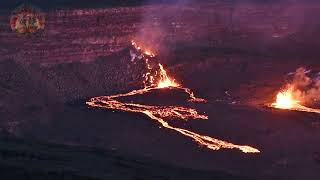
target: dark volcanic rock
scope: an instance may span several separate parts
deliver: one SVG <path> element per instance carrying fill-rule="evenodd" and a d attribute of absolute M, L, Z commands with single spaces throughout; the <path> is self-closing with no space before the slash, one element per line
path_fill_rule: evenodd
<path fill-rule="evenodd" d="M 11 133 L 16 133 L 16 127 L 17 127 L 23 124 L 28 124 L 32 121 L 42 122 L 45 123 L 50 115 L 48 108 L 48 106 L 51 102 L 46 90 L 42 85 L 41 82 L 37 81 L 37 78 L 30 74 L 26 68 L 16 63 L 12 60 L 6 60 L 0 62 L 0 87 L 1 101 L 0 99 L 1 126 Z"/>
<path fill-rule="evenodd" d="M 59 64 L 51 66 L 41 66 L 35 64 L 27 65 L 10 60 L 0 61 L 0 93 L 1 97 L 0 104 L 1 122 L 0 126 L 12 133 L 18 133 L 18 127 L 28 126 L 32 126 L 33 122 L 41 123 L 46 123 L 51 119 L 53 114 L 61 111 L 61 105 L 68 102 L 88 99 L 94 96 L 102 95 L 125 91 L 132 89 L 142 87 L 142 75 L 145 70 L 145 64 L 143 60 L 132 63 L 130 60 L 129 48 L 124 50 L 111 56 L 97 58 L 95 61 L 84 63 L 76 62 Z"/>
<path fill-rule="evenodd" d="M 30 142 L 18 139 L 2 137 L 0 145 L 0 177 L 5 180 L 46 179 L 59 180 L 63 179 L 84 180 L 120 179 L 143 179 L 147 180 L 152 179 L 182 179 L 187 180 L 191 179 L 239 180 L 248 180 L 248 178 L 233 175 L 216 171 L 203 171 L 179 168 L 142 157 L 134 156 L 127 154 L 120 153 L 114 150 L 104 150 L 95 148 L 71 146 Z"/>
<path fill-rule="evenodd" d="M 0 11 L 0 133 L 18 135 L 26 139 L 35 139 L 63 144 L 76 144 L 110 149 L 115 148 L 122 152 L 146 155 L 156 159 L 187 168 L 230 171 L 247 176 L 265 179 L 315 179 L 319 178 L 318 154 L 320 133 L 317 126 L 318 115 L 298 112 L 264 109 L 260 107 L 265 103 L 270 103 L 281 86 L 285 84 L 286 74 L 303 65 L 315 69 L 319 66 L 318 59 L 308 57 L 319 57 L 319 26 L 318 19 L 319 9 L 318 2 L 309 3 L 277 1 L 252 2 L 248 1 L 209 1 L 211 3 L 193 4 L 181 7 L 165 5 L 109 8 L 56 10 L 47 11 L 47 20 L 46 29 L 40 33 L 24 36 L 13 33 L 8 25 L 10 11 Z M 166 129 L 160 129 L 156 123 L 142 114 L 116 112 L 86 107 L 85 100 L 94 96 L 107 95 L 127 91 L 141 87 L 145 64 L 141 61 L 131 62 L 128 47 L 132 38 L 139 36 L 141 31 L 152 32 L 159 26 L 165 30 L 158 35 L 169 52 L 163 61 L 169 74 L 186 87 L 190 87 L 202 97 L 206 97 L 210 102 L 202 106 L 193 105 L 210 117 L 207 121 L 190 121 L 179 124 L 183 128 L 237 144 L 246 144 L 258 148 L 262 153 L 253 155 L 241 154 L 237 151 L 210 151 L 205 148 L 200 148 L 188 138 Z M 196 179 L 215 179 L 203 172 L 199 173 L 187 169 L 178 170 L 178 175 L 165 168 L 158 172 L 158 165 L 153 172 L 152 164 L 137 163 L 124 153 L 114 158 L 112 153 L 102 157 L 100 152 L 60 146 L 32 144 L 25 147 L 23 142 L 0 140 L 0 150 L 4 155 L 0 158 L 2 174 L 12 178 L 22 179 L 24 174 L 39 178 L 51 172 L 50 178 L 61 178 L 61 165 L 67 176 L 107 178 L 107 176 L 123 178 L 134 177 L 152 179 Z M 152 103 L 154 99 L 163 98 L 155 103 L 171 104 L 184 101 L 186 97 L 179 94 L 158 91 L 153 94 L 128 100 L 146 101 Z M 151 24 L 145 24 L 145 18 L 150 18 Z M 165 99 L 171 95 L 176 98 Z M 222 180 L 230 178 L 222 176 Z"/>
<path fill-rule="evenodd" d="M 141 87 L 142 83 L 142 76 L 145 69 L 145 65 L 143 60 L 133 63 L 130 60 L 129 48 L 122 51 L 106 57 L 100 57 L 93 61 L 85 63 L 76 62 L 72 63 L 67 63 L 45 67 L 37 67 L 38 74 L 46 83 L 59 99 L 64 102 L 88 98 L 92 96 L 107 94 L 129 90 L 133 88 Z"/>

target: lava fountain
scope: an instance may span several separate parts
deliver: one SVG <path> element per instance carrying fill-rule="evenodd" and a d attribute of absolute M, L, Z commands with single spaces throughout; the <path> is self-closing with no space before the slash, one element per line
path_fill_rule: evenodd
<path fill-rule="evenodd" d="M 171 80 L 168 76 L 166 72 L 161 64 L 159 64 L 160 72 L 160 80 L 157 86 L 159 88 L 175 87 L 179 87 L 180 85 L 175 82 L 175 80 Z"/>
<path fill-rule="evenodd" d="M 281 109 L 291 109 L 299 105 L 299 101 L 295 100 L 293 97 L 293 88 L 291 87 L 286 90 L 279 92 L 276 97 L 276 102 L 272 104 L 273 107 Z"/>
<path fill-rule="evenodd" d="M 220 140 L 215 138 L 204 135 L 199 134 L 195 132 L 182 128 L 174 127 L 167 122 L 166 119 L 177 119 L 186 120 L 190 119 L 207 120 L 208 116 L 201 114 L 195 109 L 186 107 L 178 106 L 165 106 L 145 105 L 143 104 L 122 102 L 116 99 L 122 97 L 127 97 L 144 94 L 154 90 L 167 88 L 178 89 L 182 90 L 189 95 L 189 102 L 206 102 L 206 100 L 201 98 L 195 97 L 194 93 L 188 88 L 183 87 L 168 76 L 163 66 L 164 65 L 159 64 L 159 69 L 157 72 L 159 80 L 157 81 L 155 80 L 153 75 L 149 72 L 148 72 L 143 76 L 147 79 L 144 81 L 151 81 L 148 86 L 146 86 L 142 89 L 132 91 L 127 93 L 114 95 L 106 96 L 95 97 L 86 102 L 87 106 L 93 107 L 137 113 L 142 113 L 159 123 L 163 127 L 177 132 L 183 135 L 192 139 L 200 145 L 212 150 L 218 150 L 222 148 L 231 149 L 238 149 L 245 153 L 257 153 L 261 152 L 257 149 L 249 146 L 243 145 L 239 145 Z M 139 51 L 142 49 L 132 40 L 132 45 Z M 147 56 L 154 56 L 154 54 L 150 52 L 149 53 L 143 52 Z M 147 68 L 150 69 L 147 57 L 146 59 Z"/>
<path fill-rule="evenodd" d="M 315 113 L 320 113 L 320 109 L 317 109 L 311 108 L 301 105 L 299 100 L 295 99 L 295 95 L 294 88 L 291 84 L 288 88 L 277 93 L 276 100 L 275 102 L 271 104 L 271 107 L 279 109 L 283 109 L 290 110 Z"/>

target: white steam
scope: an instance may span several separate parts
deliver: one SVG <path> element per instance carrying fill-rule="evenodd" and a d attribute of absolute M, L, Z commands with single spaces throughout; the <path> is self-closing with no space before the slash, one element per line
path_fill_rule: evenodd
<path fill-rule="evenodd" d="M 293 77 L 292 83 L 289 84 L 289 86 L 293 87 L 294 91 L 294 95 L 300 102 L 305 103 L 315 103 L 315 102 L 320 100 L 320 83 L 319 72 L 315 77 L 311 77 L 310 73 L 305 68 L 301 67 L 296 70 L 296 71 Z"/>

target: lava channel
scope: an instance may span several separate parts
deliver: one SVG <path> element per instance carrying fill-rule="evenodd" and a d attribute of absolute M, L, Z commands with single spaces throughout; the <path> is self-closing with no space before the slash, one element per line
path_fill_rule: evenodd
<path fill-rule="evenodd" d="M 199 134 L 186 129 L 174 127 L 169 124 L 165 119 L 171 118 L 184 120 L 193 119 L 200 119 L 204 120 L 208 119 L 208 116 L 199 114 L 197 110 L 190 108 L 179 106 L 162 106 L 148 105 L 133 103 L 122 102 L 116 99 L 122 97 L 127 97 L 144 94 L 157 89 L 167 88 L 178 89 L 182 90 L 189 95 L 189 102 L 206 102 L 205 99 L 195 97 L 194 93 L 188 88 L 182 87 L 167 76 L 166 72 L 161 64 L 159 64 L 160 70 L 160 79 L 157 84 L 143 88 L 144 89 L 134 90 L 128 93 L 106 96 L 95 97 L 86 102 L 88 106 L 107 109 L 113 110 L 117 110 L 127 112 L 142 113 L 146 115 L 153 120 L 157 121 L 163 127 L 177 132 L 192 139 L 200 145 L 208 148 L 212 150 L 218 150 L 222 148 L 231 149 L 238 149 L 245 153 L 257 153 L 261 152 L 257 149 L 246 145 L 238 145 L 224 141 L 208 136 Z"/>

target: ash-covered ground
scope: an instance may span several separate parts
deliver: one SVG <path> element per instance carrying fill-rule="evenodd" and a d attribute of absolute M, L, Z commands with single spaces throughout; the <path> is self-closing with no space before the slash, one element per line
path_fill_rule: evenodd
<path fill-rule="evenodd" d="M 131 62 L 130 50 L 134 48 L 130 44 L 131 39 L 141 35 L 140 27 L 144 27 L 144 13 L 161 8 L 171 12 L 177 9 L 169 5 L 169 9 L 164 5 L 47 11 L 48 22 L 47 29 L 43 32 L 33 35 L 24 36 L 13 33 L 7 26 L 8 12 L 1 12 L 0 53 L 0 132 L 1 136 L 0 157 L 0 168 L 4 177 L 10 179 L 56 178 L 67 177 L 75 179 L 246 179 L 287 179 L 298 180 L 319 178 L 320 158 L 320 146 L 318 142 L 320 135 L 320 118 L 318 114 L 269 109 L 263 105 L 273 102 L 276 94 L 289 77 L 288 73 L 302 66 L 319 71 L 318 49 L 320 33 L 319 26 L 314 17 L 317 13 L 317 4 L 280 2 L 258 3 L 249 2 L 233 4 L 222 2 L 203 4 L 191 8 L 187 5 L 183 6 L 183 13 L 175 19 L 170 16 L 155 15 L 166 28 L 160 33 L 164 39 L 155 59 L 164 65 L 169 75 L 185 87 L 191 88 L 197 96 L 208 99 L 208 103 L 191 105 L 210 117 L 205 121 L 191 120 L 187 121 L 171 120 L 174 125 L 232 143 L 249 145 L 261 150 L 260 154 L 245 154 L 235 150 L 225 150 L 213 151 L 199 146 L 190 139 L 163 128 L 159 128 L 159 124 L 141 114 L 117 112 L 87 107 L 85 103 L 91 97 L 116 94 L 143 87 L 143 75 L 147 69 L 142 61 Z M 170 105 L 183 104 L 185 97 L 178 92 L 163 89 L 132 100 L 152 104 L 165 104 Z M 187 22 L 185 16 L 192 17 L 195 13 L 199 16 Z M 231 11 L 233 20 L 228 19 Z M 155 27 L 145 26 L 147 30 Z"/>

